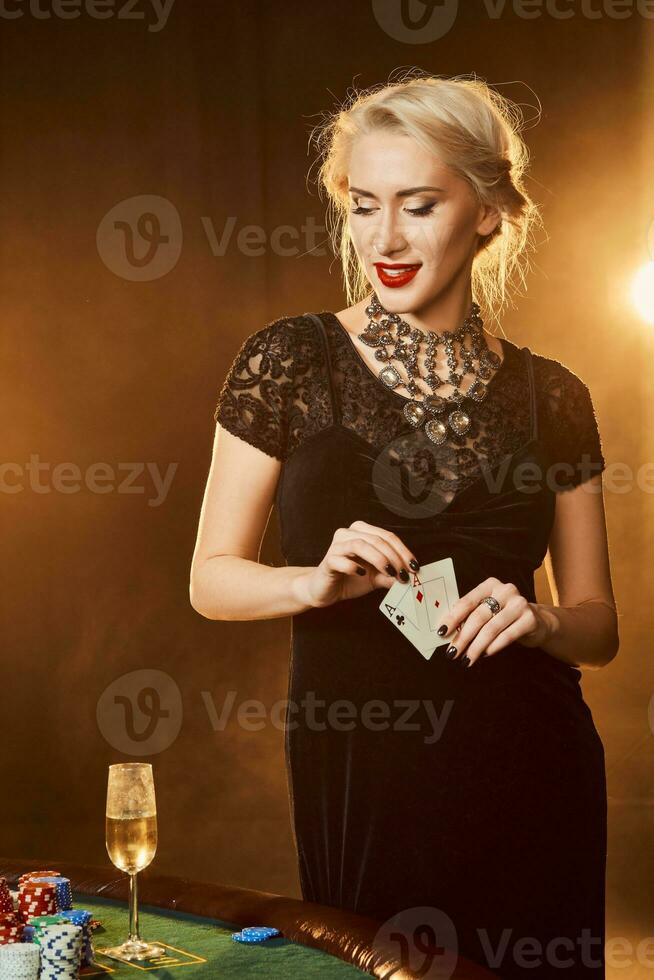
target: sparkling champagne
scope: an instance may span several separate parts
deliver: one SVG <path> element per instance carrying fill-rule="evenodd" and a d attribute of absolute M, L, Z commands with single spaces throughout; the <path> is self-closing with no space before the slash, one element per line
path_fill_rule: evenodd
<path fill-rule="evenodd" d="M 157 819 L 156 814 L 120 817 L 106 816 L 106 845 L 109 856 L 113 864 L 122 871 L 133 874 L 143 870 L 153 861 L 157 847 Z"/>

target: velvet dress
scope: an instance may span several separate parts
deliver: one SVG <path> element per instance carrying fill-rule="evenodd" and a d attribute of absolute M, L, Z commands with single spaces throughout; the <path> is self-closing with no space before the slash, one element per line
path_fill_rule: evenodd
<path fill-rule="evenodd" d="M 459 952 L 503 978 L 604 978 L 606 830 L 606 790 L 603 746 L 580 688 L 581 670 L 517 642 L 467 668 L 438 654 L 425 659 L 378 609 L 384 590 L 292 616 L 286 740 L 288 786 L 303 898 L 385 920 L 403 910 L 430 906 L 453 922 Z M 469 402 L 472 428 L 437 446 L 403 417 L 406 395 L 386 387 L 364 360 L 335 313 L 280 317 L 246 338 L 237 354 L 221 389 L 214 417 L 227 430 L 283 463 L 275 497 L 285 561 L 290 566 L 318 566 L 338 529 L 359 519 L 395 532 L 423 564 L 451 556 L 461 597 L 489 575 L 514 584 L 529 601 L 535 601 L 534 573 L 545 559 L 558 493 L 565 493 L 606 466 L 590 394 L 584 382 L 563 364 L 502 339 L 503 360 L 489 378 L 483 402 Z"/>

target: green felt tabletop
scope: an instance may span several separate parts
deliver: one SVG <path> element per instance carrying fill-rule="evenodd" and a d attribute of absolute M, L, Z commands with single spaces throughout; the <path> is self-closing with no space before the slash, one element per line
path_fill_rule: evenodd
<path fill-rule="evenodd" d="M 324 952 L 294 943 L 281 936 L 250 947 L 234 941 L 231 936 L 240 927 L 214 919 L 203 918 L 185 913 L 142 905 L 139 909 L 140 934 L 145 941 L 156 941 L 169 947 L 170 963 L 149 967 L 146 971 L 158 977 L 186 977 L 190 980 L 209 978 L 218 980 L 222 977 L 247 978 L 251 977 L 310 980 L 314 977 L 347 979 L 369 975 Z M 73 907 L 89 909 L 103 925 L 93 935 L 95 950 L 119 944 L 127 938 L 128 922 L 127 904 L 119 901 L 73 894 Z M 82 977 L 103 976 L 109 980 L 111 970 L 117 980 L 129 977 L 136 978 L 143 970 L 142 965 L 124 964 L 98 954 L 96 958 L 97 966 L 82 969 Z"/>

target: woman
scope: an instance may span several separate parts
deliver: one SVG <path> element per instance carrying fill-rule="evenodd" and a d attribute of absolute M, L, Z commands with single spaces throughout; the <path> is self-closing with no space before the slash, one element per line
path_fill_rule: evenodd
<path fill-rule="evenodd" d="M 351 306 L 337 312 L 280 317 L 246 338 L 231 367 L 216 408 L 216 436 L 191 573 L 191 603 L 204 617 L 227 620 L 293 617 L 286 751 L 303 898 L 384 919 L 414 907 L 430 907 L 453 922 L 459 951 L 505 977 L 603 977 L 606 798 L 603 747 L 580 689 L 581 668 L 598 669 L 618 652 L 617 616 L 611 582 L 600 473 L 606 466 L 587 385 L 564 365 L 486 331 L 472 289 L 496 319 L 512 276 L 521 271 L 537 211 L 522 185 L 528 157 L 514 107 L 478 79 L 411 77 L 358 95 L 321 129 L 321 180 L 330 197 Z M 442 646 L 424 657 L 378 609 L 387 589 L 445 556 L 452 558 L 460 598 L 443 617 Z M 258 564 L 259 549 L 273 500 L 278 506 L 285 568 Z M 555 605 L 535 602 L 533 572 L 546 560 Z"/>

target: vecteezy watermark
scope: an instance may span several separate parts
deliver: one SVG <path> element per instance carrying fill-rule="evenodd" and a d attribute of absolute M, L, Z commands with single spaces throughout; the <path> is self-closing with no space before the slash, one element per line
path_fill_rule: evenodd
<path fill-rule="evenodd" d="M 105 20 L 113 18 L 124 21 L 148 21 L 147 30 L 153 33 L 161 31 L 166 25 L 175 0 L 0 0 L 0 19 L 15 20 L 27 16 L 37 20 L 49 20 L 53 18 L 61 20 L 74 20 L 82 16 L 98 20 Z"/>
<path fill-rule="evenodd" d="M 359 727 L 373 732 L 416 733 L 427 746 L 439 741 L 452 712 L 454 701 L 450 699 L 439 705 L 428 699 L 370 699 L 360 704 L 344 698 L 329 702 L 316 696 L 316 691 L 307 691 L 299 701 L 280 699 L 269 706 L 259 699 L 247 698 L 237 703 L 238 691 L 228 689 L 218 702 L 210 690 L 202 690 L 200 696 L 211 730 L 219 733 L 234 725 L 247 732 L 260 732 L 268 725 L 281 732 L 301 730 L 321 734 L 328 730 L 347 733 Z M 96 713 L 99 729 L 108 743 L 125 754 L 144 755 L 164 751 L 178 736 L 182 721 L 182 704 L 180 691 L 174 679 L 164 671 L 143 669 L 127 673 L 110 683 L 99 697 Z"/>
<path fill-rule="evenodd" d="M 238 705 L 235 715 L 239 727 L 249 731 L 260 731 L 269 723 L 281 731 L 301 729 L 321 733 L 328 729 L 340 732 L 348 732 L 360 727 L 372 731 L 414 732 L 427 731 L 422 740 L 426 744 L 432 744 L 441 738 L 454 704 L 451 699 L 444 701 L 440 709 L 428 699 L 396 699 L 390 702 L 379 699 L 370 699 L 359 706 L 352 701 L 344 698 L 329 702 L 317 697 L 315 691 L 308 691 L 299 702 L 287 699 L 278 700 L 269 708 L 259 699 L 247 699 Z M 214 731 L 223 731 L 232 715 L 238 692 L 232 690 L 227 692 L 219 710 L 210 691 L 202 691 L 201 696 Z"/>
<path fill-rule="evenodd" d="M 99 729 L 108 744 L 124 755 L 141 756 L 152 756 L 171 746 L 180 732 L 183 716 L 182 700 L 180 690 L 173 678 L 163 671 L 155 669 L 141 669 L 124 674 L 115 680 L 104 690 L 97 703 L 96 718 Z"/>
<path fill-rule="evenodd" d="M 317 223 L 313 216 L 307 216 L 299 228 L 288 224 L 277 226 L 269 233 L 261 225 L 251 224 L 242 226 L 236 234 L 236 246 L 239 253 L 248 256 L 257 257 L 271 252 L 279 257 L 297 257 L 303 254 L 310 254 L 314 257 L 321 257 L 327 254 L 327 249 L 318 244 L 318 236 L 324 236 L 326 231 L 325 226 Z M 232 240 L 237 221 L 236 216 L 229 216 L 225 221 L 219 237 L 213 219 L 204 215 L 201 220 L 213 256 L 224 256 Z"/>
<path fill-rule="evenodd" d="M 400 911 L 384 922 L 375 935 L 372 945 L 375 951 L 391 963 L 399 962 L 403 970 L 410 970 L 412 976 L 418 976 L 427 980 L 447 980 L 453 975 L 458 963 L 458 945 L 457 932 L 454 921 L 441 909 L 425 906 L 405 909 Z M 394 971 L 381 974 L 389 977 L 396 975 Z"/>
<path fill-rule="evenodd" d="M 156 195 L 137 195 L 117 203 L 101 218 L 96 235 L 97 250 L 103 263 L 117 276 L 132 281 L 151 281 L 162 277 L 174 269 L 182 253 L 183 235 L 182 222 L 177 208 L 167 199 Z M 317 258 L 328 254 L 327 249 L 319 241 L 327 236 L 325 226 L 318 223 L 313 216 L 307 216 L 299 228 L 288 224 L 278 226 L 269 231 L 257 224 L 246 224 L 237 229 L 238 218 L 230 214 L 220 226 L 209 216 L 200 216 L 200 223 L 213 257 L 223 257 L 234 244 L 239 253 L 248 257 L 259 257 L 269 252 L 282 257 L 297 257 L 307 254 Z"/>
<path fill-rule="evenodd" d="M 654 463 L 644 463 L 635 469 L 625 463 L 611 462 L 604 468 L 601 488 L 590 484 L 588 480 L 601 471 L 601 464 L 588 453 L 582 453 L 577 462 L 559 461 L 543 466 L 534 458 L 517 461 L 515 456 L 507 455 L 494 466 L 485 461 L 476 467 L 471 480 L 461 482 L 456 475 L 461 472 L 460 450 L 446 441 L 441 445 L 433 444 L 423 428 L 402 433 L 386 445 L 374 458 L 372 468 L 372 482 L 376 495 L 386 509 L 399 516 L 426 519 L 444 512 L 458 493 L 470 486 L 482 485 L 490 495 L 506 494 L 511 489 L 522 494 L 533 495 L 547 489 L 554 493 L 564 492 L 579 482 L 583 485 L 585 492 L 626 494 L 636 489 L 645 493 L 654 494 Z"/>
<path fill-rule="evenodd" d="M 600 969 L 603 961 L 608 969 L 622 969 L 635 965 L 654 968 L 654 937 L 644 937 L 635 944 L 624 936 L 605 937 L 595 934 L 591 928 L 581 928 L 578 935 L 556 935 L 546 938 L 521 934 L 511 927 L 490 931 L 480 926 L 474 929 L 479 944 L 475 959 L 494 971 L 500 971 L 508 963 L 528 971 L 544 967 L 552 971 L 561 970 L 563 975 L 574 976 L 574 969 Z M 397 963 L 428 980 L 448 980 L 455 972 L 459 959 L 459 942 L 455 923 L 443 909 L 430 906 L 420 906 L 399 911 L 380 926 L 373 942 L 374 949 L 391 963 Z"/>
<path fill-rule="evenodd" d="M 30 454 L 29 462 L 0 462 L 0 493 L 15 494 L 28 490 L 37 494 L 61 493 L 70 495 L 85 490 L 95 494 L 146 494 L 146 486 L 138 480 L 145 473 L 155 493 L 146 500 L 149 507 L 157 507 L 164 503 L 179 463 L 169 463 L 162 474 L 156 462 L 129 462 L 119 463 L 115 466 L 105 462 L 93 462 L 83 470 L 78 464 L 71 462 L 50 463 L 41 461 L 39 454 Z"/>
<path fill-rule="evenodd" d="M 154 195 L 139 195 L 120 202 L 104 215 L 97 229 L 96 242 L 99 255 L 107 267 L 118 276 L 131 281 L 149 281 L 160 278 L 172 270 L 180 257 L 183 237 L 181 220 L 178 211 L 171 202 L 162 197 Z"/>
<path fill-rule="evenodd" d="M 622 20 L 638 15 L 647 19 L 654 19 L 654 0 L 478 0 L 476 7 L 491 20 L 499 20 L 509 11 L 521 19 L 532 20 L 547 17 L 557 20 L 568 20 L 578 16 L 592 21 L 604 18 Z M 459 0 L 372 0 L 372 8 L 375 19 L 383 31 L 397 41 L 410 44 L 429 44 L 446 36 L 455 24 L 459 9 Z"/>

